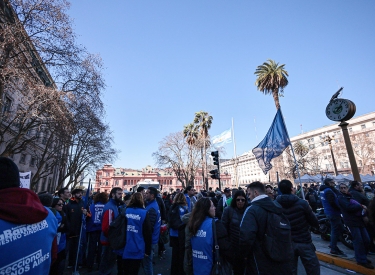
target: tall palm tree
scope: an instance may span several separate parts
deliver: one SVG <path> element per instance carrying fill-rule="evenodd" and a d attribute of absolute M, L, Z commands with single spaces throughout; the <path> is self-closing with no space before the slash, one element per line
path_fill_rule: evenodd
<path fill-rule="evenodd" d="M 206 177 L 205 176 L 207 172 L 206 153 L 207 142 L 210 142 L 206 139 L 209 137 L 208 131 L 211 127 L 213 119 L 214 118 L 207 113 L 208 112 L 201 111 L 195 113 L 194 123 L 197 125 L 200 139 L 203 141 L 204 155 L 204 159 L 202 153 L 202 159 L 204 163 L 204 170 L 202 166 L 202 176 L 204 181 L 206 185 L 206 189 L 208 190 L 208 181 Z"/>
<path fill-rule="evenodd" d="M 272 94 L 273 96 L 276 107 L 276 110 L 280 108 L 279 100 L 279 96 L 283 96 L 284 89 L 288 84 L 288 78 L 287 80 L 288 72 L 284 68 L 285 64 L 280 65 L 274 61 L 269 59 L 268 61 L 257 67 L 255 73 L 257 77 L 255 84 L 257 87 L 257 89 L 265 94 Z"/>
<path fill-rule="evenodd" d="M 195 145 L 198 139 L 198 126 L 193 123 L 191 123 L 184 126 L 183 134 L 186 141 L 190 148 L 189 156 L 191 162 L 192 160 L 192 153 L 193 155 L 192 146 L 194 146 Z M 189 180 L 191 181 L 187 184 L 194 186 L 194 180 Z M 191 165 L 191 174 L 190 178 L 192 179 L 193 169 L 193 165 Z"/>

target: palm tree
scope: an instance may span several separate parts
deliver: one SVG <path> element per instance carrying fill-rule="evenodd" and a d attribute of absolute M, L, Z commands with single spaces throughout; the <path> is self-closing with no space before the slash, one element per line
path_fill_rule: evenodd
<path fill-rule="evenodd" d="M 257 89 L 265 94 L 270 94 L 272 93 L 276 107 L 276 110 L 280 108 L 279 100 L 279 96 L 282 96 L 284 91 L 283 89 L 288 85 L 288 78 L 287 80 L 288 72 L 284 68 L 285 64 L 280 65 L 274 61 L 269 59 L 268 62 L 264 62 L 262 65 L 258 66 L 254 74 L 256 74 L 257 78 L 255 84 L 257 87 Z"/>
<path fill-rule="evenodd" d="M 202 166 L 202 176 L 204 181 L 206 185 L 206 189 L 208 190 L 208 181 L 206 177 L 205 176 L 207 172 L 206 155 L 206 148 L 209 142 L 210 141 L 206 139 L 209 137 L 208 131 L 211 127 L 213 119 L 214 118 L 207 113 L 208 112 L 201 111 L 195 113 L 194 123 L 197 125 L 200 139 L 203 141 L 204 153 L 204 159 L 202 153 L 202 159 L 204 163 L 204 170 Z"/>
<path fill-rule="evenodd" d="M 192 145 L 193 147 L 196 143 L 198 139 L 198 127 L 194 123 L 190 123 L 190 124 L 184 126 L 183 134 L 186 141 L 190 148 L 189 153 L 190 162 L 191 162 L 193 157 L 192 154 Z M 188 185 L 190 185 L 194 186 L 193 167 L 192 163 L 190 163 L 191 170 L 191 174 L 190 179 Z"/>

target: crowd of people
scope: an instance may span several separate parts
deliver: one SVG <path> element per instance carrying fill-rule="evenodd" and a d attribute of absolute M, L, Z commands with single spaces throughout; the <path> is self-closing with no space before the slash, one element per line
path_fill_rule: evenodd
<path fill-rule="evenodd" d="M 155 254 L 163 258 L 166 242 L 172 249 L 170 275 L 209 275 L 212 271 L 221 269 L 222 274 L 297 274 L 298 259 L 300 258 L 307 274 L 320 274 L 320 266 L 310 232 L 310 227 L 319 227 L 315 211 L 322 206 L 331 224 L 331 254 L 345 256 L 337 244 L 343 221 L 351 230 L 356 262 L 367 268 L 374 269 L 367 257 L 373 247 L 375 212 L 374 192 L 371 187 L 352 180 L 349 186 L 343 183 L 336 186 L 334 180 L 326 178 L 321 186 L 314 185 L 295 188 L 289 180 L 281 180 L 277 186 L 266 185 L 257 181 L 249 184 L 246 189 L 202 190 L 198 193 L 192 186 L 170 193 L 160 193 L 155 187 L 139 187 L 133 194 L 125 193 L 117 186 L 108 193 L 87 194 L 81 189 L 61 188 L 55 195 L 45 192 L 37 193 L 20 187 L 18 167 L 8 158 L 0 157 L 0 270 L 0 274 L 63 274 L 65 269 L 76 270 L 85 265 L 89 271 L 96 269 L 102 274 L 110 274 L 116 266 L 118 274 L 137 275 L 142 265 L 145 274 L 152 275 Z M 120 249 L 113 249 L 109 235 L 111 224 L 122 215 L 126 218 L 126 230 L 124 246 Z M 169 238 L 162 238 L 160 233 L 168 225 Z"/>

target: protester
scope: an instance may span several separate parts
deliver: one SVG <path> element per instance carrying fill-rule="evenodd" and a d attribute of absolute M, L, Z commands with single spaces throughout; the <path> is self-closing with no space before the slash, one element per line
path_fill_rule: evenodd
<path fill-rule="evenodd" d="M 65 187 L 61 188 L 58 192 L 58 196 L 63 200 L 64 204 L 68 203 L 68 201 L 71 197 L 71 193 L 67 187 Z"/>
<path fill-rule="evenodd" d="M 307 202 L 292 194 L 293 186 L 289 180 L 281 180 L 278 186 L 279 189 L 282 194 L 277 197 L 277 202 L 283 207 L 283 212 L 290 222 L 293 245 L 294 257 L 292 268 L 292 274 L 297 275 L 298 265 L 298 258 L 300 258 L 307 274 L 312 275 L 320 275 L 320 266 L 319 261 L 315 253 L 315 247 L 312 242 L 310 230 L 309 231 L 310 226 L 318 228 L 319 224 L 317 218 Z"/>
<path fill-rule="evenodd" d="M 117 217 L 119 213 L 119 207 L 124 204 L 122 200 L 123 190 L 119 187 L 114 187 L 111 191 L 109 196 L 111 197 L 103 209 L 102 224 L 102 232 L 100 238 L 101 243 L 102 247 L 102 251 L 101 260 L 99 268 L 99 273 L 102 275 L 106 275 L 111 274 L 112 269 L 116 263 L 117 256 L 112 250 L 109 245 L 108 239 L 107 239 L 110 223 Z M 121 263 L 117 263 L 121 265 L 122 263 L 121 256 L 120 258 Z"/>
<path fill-rule="evenodd" d="M 218 219 L 220 219 L 222 218 L 222 214 L 223 212 L 225 207 L 227 207 L 227 201 L 231 196 L 231 189 L 229 188 L 225 188 L 224 191 L 224 193 L 220 199 L 218 203 L 218 207 L 216 209 L 216 214 L 215 214 Z"/>
<path fill-rule="evenodd" d="M 108 194 L 104 192 L 96 194 L 93 199 L 93 204 L 91 204 L 89 210 L 91 214 L 91 217 L 88 217 L 86 221 L 86 229 L 88 241 L 87 266 L 88 271 L 91 272 L 96 258 L 96 263 L 100 264 L 101 255 L 102 251 L 102 246 L 100 241 L 100 237 L 102 229 L 102 220 L 103 212 L 105 205 L 108 201 Z"/>
<path fill-rule="evenodd" d="M 144 208 L 144 204 L 143 197 L 141 193 L 137 192 L 132 195 L 128 206 L 125 211 L 125 214 L 127 218 L 127 222 L 126 245 L 125 245 L 122 257 L 123 259 L 123 266 L 125 270 L 125 274 L 130 275 L 138 275 L 139 270 L 141 262 L 144 257 L 148 257 L 151 253 L 152 235 L 153 228 L 151 227 L 149 216 L 147 212 Z"/>
<path fill-rule="evenodd" d="M 355 257 L 357 264 L 370 269 L 374 269 L 374 267 L 371 263 L 367 258 L 367 251 L 370 243 L 370 239 L 366 229 L 365 224 L 363 220 L 363 215 L 367 208 L 366 206 L 357 202 L 349 191 L 348 193 L 348 187 L 343 183 L 339 185 L 341 194 L 338 198 L 339 205 L 342 211 L 343 217 L 345 224 L 349 227 L 353 240 L 353 245 L 355 253 Z"/>
<path fill-rule="evenodd" d="M 193 208 L 195 203 L 196 203 L 195 191 L 193 187 L 191 186 L 187 186 L 184 191 L 184 195 L 185 195 L 188 207 L 188 211 L 191 212 Z"/>
<path fill-rule="evenodd" d="M 51 251 L 52 243 L 57 233 L 57 220 L 53 213 L 42 205 L 34 192 L 25 188 L 20 188 L 20 177 L 18 168 L 14 162 L 10 159 L 5 157 L 0 157 L 0 245 L 1 249 L 0 264 L 0 272 L 6 274 L 14 273 L 19 274 L 29 271 L 29 274 L 48 274 L 50 269 L 51 261 Z"/>
<path fill-rule="evenodd" d="M 247 207 L 247 201 L 245 193 L 241 190 L 236 192 L 233 197 L 230 207 L 226 207 L 223 213 L 222 220 L 221 220 L 227 231 L 231 242 L 231 246 L 233 254 L 233 275 L 244 275 L 245 263 L 244 258 L 239 249 L 240 229 L 240 225 L 244 212 Z"/>
<path fill-rule="evenodd" d="M 266 230 L 267 220 L 269 213 L 274 213 L 279 214 L 283 212 L 282 208 L 276 206 L 270 198 L 265 193 L 265 187 L 261 182 L 257 181 L 248 185 L 249 192 L 249 196 L 251 200 L 251 206 L 246 209 L 240 227 L 240 252 L 246 259 L 246 274 L 282 274 L 291 275 L 291 264 L 289 261 L 283 262 L 278 262 L 273 260 L 267 255 L 262 246 Z"/>
<path fill-rule="evenodd" d="M 266 185 L 265 190 L 266 195 L 270 197 L 271 200 L 274 200 L 275 198 L 274 194 L 274 190 L 272 186 L 270 185 Z"/>
<path fill-rule="evenodd" d="M 338 255 L 346 257 L 346 254 L 342 251 L 341 251 L 337 245 L 337 243 L 342 231 L 341 212 L 338 202 L 338 197 L 340 193 L 335 187 L 335 183 L 333 179 L 327 178 L 324 180 L 324 184 L 320 188 L 320 192 L 321 198 L 325 213 L 331 224 L 331 232 L 330 249 L 331 247 L 330 254 Z"/>
<path fill-rule="evenodd" d="M 214 260 L 213 248 L 214 246 L 214 240 L 212 228 L 212 222 L 215 222 L 217 239 L 221 255 L 223 260 L 229 260 L 231 256 L 230 242 L 225 228 L 219 220 L 214 221 L 215 213 L 215 208 L 212 202 L 209 198 L 201 198 L 196 204 L 191 215 L 188 226 L 189 230 L 192 235 L 191 240 L 191 244 L 193 263 L 193 269 L 194 275 L 204 275 L 211 274 L 211 270 L 213 266 Z"/>
<path fill-rule="evenodd" d="M 170 209 L 169 215 L 170 239 L 170 245 L 172 249 L 171 270 L 170 275 L 184 275 L 184 266 L 185 244 L 185 228 L 186 224 L 181 221 L 182 216 L 188 213 L 186 198 L 182 193 L 176 195 L 173 203 Z"/>
<path fill-rule="evenodd" d="M 146 275 L 153 275 L 153 260 L 155 248 L 158 243 L 160 234 L 161 219 L 160 212 L 158 204 L 156 200 L 158 193 L 157 189 L 153 187 L 149 187 L 147 188 L 144 196 L 146 200 L 145 204 L 147 212 L 149 216 L 151 225 L 153 229 L 152 238 L 152 244 L 151 253 L 143 259 L 144 266 L 144 270 Z"/>
<path fill-rule="evenodd" d="M 51 205 L 52 209 L 56 212 L 56 217 L 58 222 L 57 237 L 57 258 L 55 262 L 51 266 L 49 275 L 63 275 L 65 267 L 66 251 L 66 232 L 68 232 L 68 224 L 66 215 L 64 211 L 62 210 L 64 205 L 64 201 L 60 198 L 54 198 Z"/>
<path fill-rule="evenodd" d="M 69 251 L 68 256 L 68 268 L 72 268 L 77 269 L 76 264 L 77 253 L 79 248 L 78 246 L 79 242 L 79 238 L 81 237 L 81 229 L 83 220 L 82 219 L 82 215 L 86 216 L 91 214 L 87 213 L 87 209 L 84 209 L 84 204 L 82 199 L 83 191 L 82 189 L 74 189 L 72 192 L 72 197 L 69 199 L 65 209 L 69 225 L 68 240 Z M 81 262 L 77 264 L 82 264 Z"/>

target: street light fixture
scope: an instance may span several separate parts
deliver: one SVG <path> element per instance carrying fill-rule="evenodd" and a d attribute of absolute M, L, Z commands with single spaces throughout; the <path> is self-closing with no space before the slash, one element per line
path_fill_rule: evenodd
<path fill-rule="evenodd" d="M 332 148 L 332 144 L 331 143 L 333 139 L 334 141 L 335 135 L 332 136 L 332 137 L 326 132 L 323 136 L 324 140 L 329 143 L 330 151 L 331 155 L 334 168 L 335 174 L 336 177 L 338 174 L 337 168 L 333 152 Z"/>

